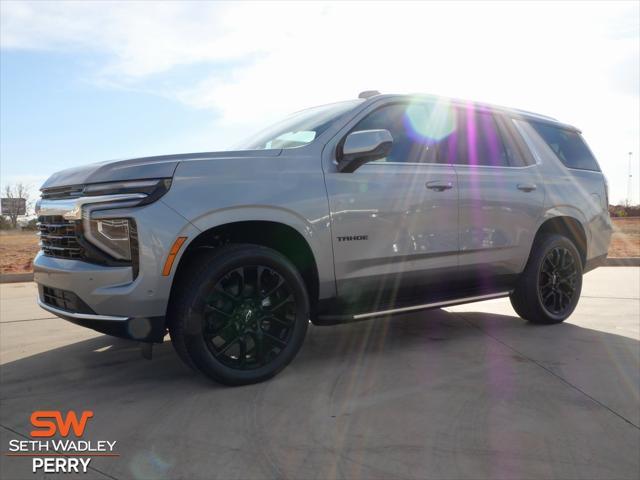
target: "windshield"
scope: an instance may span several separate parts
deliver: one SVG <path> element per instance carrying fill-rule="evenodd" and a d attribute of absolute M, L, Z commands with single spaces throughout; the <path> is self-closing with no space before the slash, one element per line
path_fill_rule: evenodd
<path fill-rule="evenodd" d="M 311 142 L 331 125 L 337 119 L 364 101 L 359 99 L 325 105 L 302 110 L 291 115 L 246 140 L 235 147 L 238 150 L 288 149 L 302 146 Z"/>

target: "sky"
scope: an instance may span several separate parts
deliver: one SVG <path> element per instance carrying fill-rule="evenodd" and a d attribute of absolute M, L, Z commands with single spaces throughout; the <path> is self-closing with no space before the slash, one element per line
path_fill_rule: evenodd
<path fill-rule="evenodd" d="M 376 89 L 384 93 L 428 93 L 500 104 L 546 114 L 580 128 L 609 180 L 612 203 L 627 199 L 629 151 L 632 163 L 631 203 L 640 203 L 640 2 L 410 2 L 303 3 L 239 2 L 20 2 L 0 1 L 0 183 L 26 182 L 36 190 L 53 171 L 102 160 L 161 154 L 222 150 L 292 111 L 314 105 L 353 98 L 362 90 Z"/>

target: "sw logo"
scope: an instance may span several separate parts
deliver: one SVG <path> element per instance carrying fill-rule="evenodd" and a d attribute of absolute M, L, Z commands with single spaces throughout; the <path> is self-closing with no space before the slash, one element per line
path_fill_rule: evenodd
<path fill-rule="evenodd" d="M 79 420 L 74 411 L 68 411 L 64 419 L 60 411 L 34 411 L 30 418 L 32 425 L 41 430 L 31 430 L 31 437 L 52 437 L 57 433 L 66 438 L 72 429 L 76 437 L 82 437 L 88 420 L 94 416 L 93 411 L 83 411 Z"/>
<path fill-rule="evenodd" d="M 86 473 L 93 456 L 110 457 L 119 457 L 115 451 L 116 441 L 102 440 L 83 440 L 88 421 L 94 417 L 94 412 L 90 410 L 82 411 L 79 415 L 73 411 L 62 412 L 58 410 L 33 411 L 30 417 L 30 421 L 33 427 L 30 440 L 15 439 L 9 440 L 9 452 L 4 454 L 11 457 L 31 457 L 32 463 L 32 472 L 55 473 Z"/>

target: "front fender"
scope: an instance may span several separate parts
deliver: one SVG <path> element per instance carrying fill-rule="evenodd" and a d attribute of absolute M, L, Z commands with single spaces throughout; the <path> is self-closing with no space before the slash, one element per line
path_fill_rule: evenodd
<path fill-rule="evenodd" d="M 294 229 L 305 239 L 315 259 L 319 280 L 319 298 L 331 297 L 336 295 L 335 285 L 334 268 L 329 229 L 329 215 L 320 218 L 309 220 L 297 213 L 278 206 L 269 206 L 247 205 L 223 208 L 208 212 L 190 221 L 200 232 L 205 232 L 214 228 L 233 223 L 249 221 L 266 221 L 285 225 Z M 180 253 L 185 252 L 190 244 L 196 237 L 187 239 Z"/>
<path fill-rule="evenodd" d="M 319 293 L 321 298 L 335 295 L 335 280 L 329 208 L 318 152 L 304 150 L 285 155 L 248 158 L 216 159 L 185 161 L 178 166 L 171 188 L 162 200 L 191 223 L 199 230 L 204 231 L 226 224 L 244 221 L 269 221 L 286 225 L 294 229 L 306 240 L 315 259 L 319 277 Z"/>

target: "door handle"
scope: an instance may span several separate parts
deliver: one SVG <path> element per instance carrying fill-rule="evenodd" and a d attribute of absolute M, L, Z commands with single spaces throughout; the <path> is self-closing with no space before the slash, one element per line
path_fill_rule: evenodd
<path fill-rule="evenodd" d="M 517 187 L 520 190 L 525 192 L 529 192 L 533 191 L 537 189 L 537 187 L 535 184 L 531 184 L 527 183 L 525 184 L 518 184 Z"/>
<path fill-rule="evenodd" d="M 426 183 L 426 188 L 433 190 L 435 190 L 440 192 L 454 188 L 452 182 L 431 181 Z"/>

